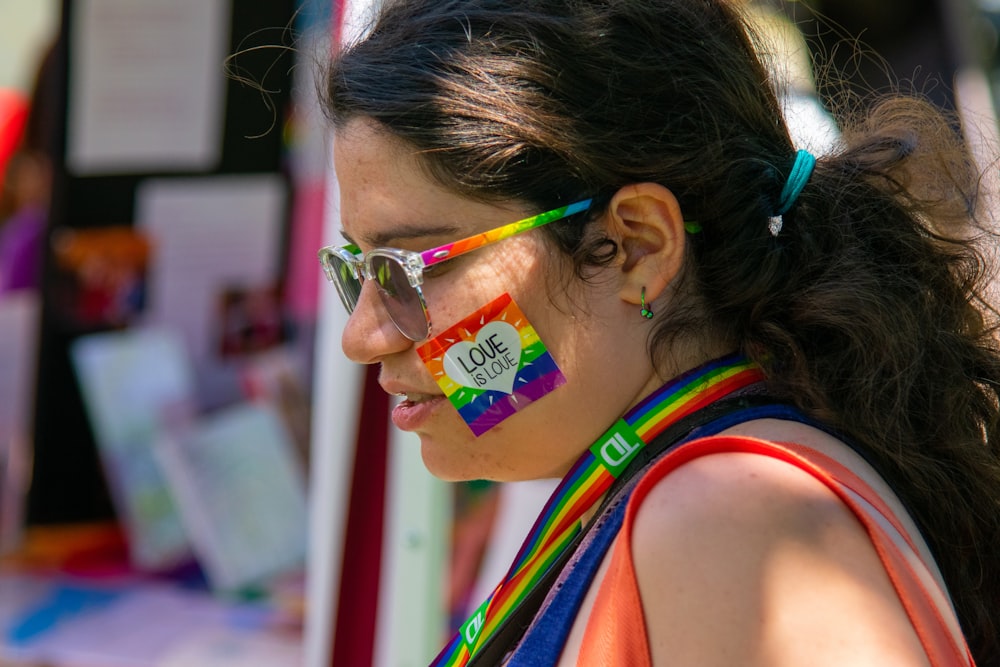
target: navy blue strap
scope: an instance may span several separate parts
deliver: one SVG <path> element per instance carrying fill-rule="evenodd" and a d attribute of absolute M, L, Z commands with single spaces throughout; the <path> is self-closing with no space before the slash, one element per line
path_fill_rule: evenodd
<path fill-rule="evenodd" d="M 574 568 L 571 575 L 564 580 L 551 603 L 542 612 L 540 619 L 531 627 L 505 667 L 550 667 L 557 662 L 583 599 L 598 568 L 623 523 L 627 502 L 619 502 L 594 525 L 587 537 L 593 540 L 581 545 L 572 564 Z"/>

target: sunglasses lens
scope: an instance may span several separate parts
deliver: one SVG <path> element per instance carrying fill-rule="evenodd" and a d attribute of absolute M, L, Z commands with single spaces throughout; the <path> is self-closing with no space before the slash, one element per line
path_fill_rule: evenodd
<path fill-rule="evenodd" d="M 330 253 L 324 257 L 327 275 L 335 284 L 348 313 L 352 313 L 357 304 L 361 289 L 361 283 L 355 276 L 354 267 L 336 253 Z"/>
<path fill-rule="evenodd" d="M 374 256 L 370 258 L 372 275 L 387 311 L 398 329 L 411 340 L 422 340 L 427 336 L 428 326 L 423 303 L 417 290 L 411 286 L 404 269 L 398 262 L 383 256 Z"/>

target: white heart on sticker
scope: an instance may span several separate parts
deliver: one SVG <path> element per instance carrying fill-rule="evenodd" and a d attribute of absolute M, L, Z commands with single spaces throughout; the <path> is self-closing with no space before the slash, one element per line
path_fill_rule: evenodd
<path fill-rule="evenodd" d="M 521 340 L 518 330 L 507 322 L 495 321 L 484 326 L 477 334 L 475 343 L 467 341 L 461 341 L 451 346 L 444 355 L 443 368 L 446 374 L 456 383 L 470 388 L 495 390 L 508 394 L 512 393 L 521 354 Z"/>

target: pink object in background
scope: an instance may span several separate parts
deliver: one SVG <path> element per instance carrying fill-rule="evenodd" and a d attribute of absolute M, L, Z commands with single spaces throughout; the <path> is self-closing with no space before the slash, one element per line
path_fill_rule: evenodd
<path fill-rule="evenodd" d="M 316 257 L 316 249 L 322 246 L 324 215 L 327 194 L 325 181 L 315 181 L 300 184 L 296 193 L 292 216 L 287 279 L 285 298 L 289 313 L 298 320 L 312 322 L 316 320 L 319 288 L 324 281 L 317 261 L 309 261 Z"/>

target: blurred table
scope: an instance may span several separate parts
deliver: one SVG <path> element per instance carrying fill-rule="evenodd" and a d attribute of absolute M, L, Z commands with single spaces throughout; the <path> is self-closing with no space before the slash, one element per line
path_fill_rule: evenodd
<path fill-rule="evenodd" d="M 226 599 L 208 591 L 194 568 L 156 577 L 134 571 L 129 567 L 125 542 L 115 524 L 86 524 L 82 525 L 28 528 L 19 549 L 0 558 L 0 667 L 299 667 L 302 663 L 302 577 L 290 577 L 273 583 L 265 596 L 255 600 Z"/>

